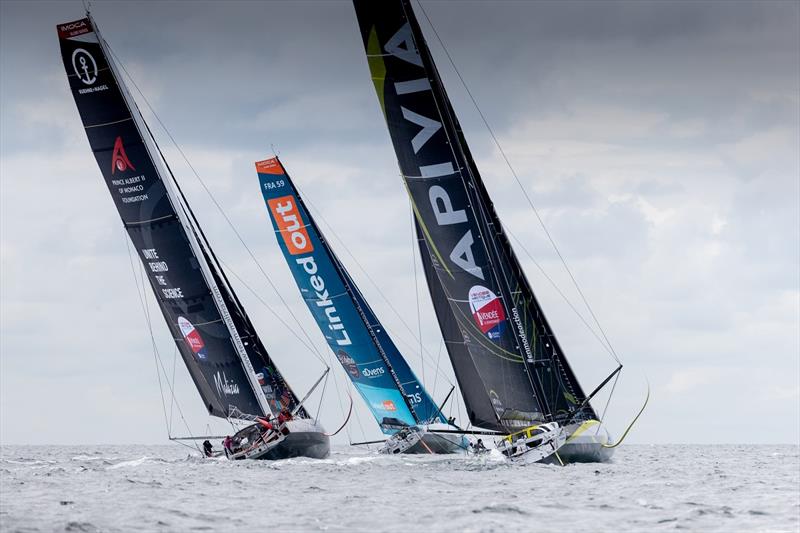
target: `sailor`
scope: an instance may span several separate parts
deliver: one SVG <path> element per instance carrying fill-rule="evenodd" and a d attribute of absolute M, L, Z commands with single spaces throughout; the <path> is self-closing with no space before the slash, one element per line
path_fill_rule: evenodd
<path fill-rule="evenodd" d="M 448 418 L 447 423 L 452 426 L 455 426 L 455 418 L 452 416 Z"/>
<path fill-rule="evenodd" d="M 476 452 L 481 452 L 486 450 L 486 448 L 483 443 L 481 438 L 480 440 L 480 437 L 474 447 Z"/>
<path fill-rule="evenodd" d="M 228 457 L 233 453 L 232 452 L 232 439 L 230 435 L 226 436 L 223 442 L 223 447 L 227 458 Z"/>
<path fill-rule="evenodd" d="M 213 447 L 209 440 L 205 440 L 203 443 L 203 447 L 204 451 L 206 457 L 212 457 L 213 455 Z"/>
<path fill-rule="evenodd" d="M 524 436 L 520 436 L 516 443 L 516 455 L 521 455 L 525 452 L 527 447 L 526 444 Z"/>

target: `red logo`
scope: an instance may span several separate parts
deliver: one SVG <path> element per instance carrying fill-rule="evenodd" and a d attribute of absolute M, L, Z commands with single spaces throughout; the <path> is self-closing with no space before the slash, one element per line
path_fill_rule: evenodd
<path fill-rule="evenodd" d="M 383 408 L 388 411 L 396 411 L 396 407 L 393 401 L 389 400 L 384 400 L 383 403 Z"/>
<path fill-rule="evenodd" d="M 117 169 L 122 172 L 129 169 L 136 170 L 128 158 L 123 145 L 121 137 L 117 136 L 112 155 L 112 176 Z"/>

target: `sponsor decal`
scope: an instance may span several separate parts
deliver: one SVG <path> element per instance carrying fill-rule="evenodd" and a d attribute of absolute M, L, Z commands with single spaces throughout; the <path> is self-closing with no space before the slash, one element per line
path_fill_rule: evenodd
<path fill-rule="evenodd" d="M 93 56 L 86 50 L 82 48 L 76 48 L 73 52 L 71 59 L 74 71 L 78 78 L 86 85 L 92 85 L 97 79 L 98 69 L 97 64 Z"/>
<path fill-rule="evenodd" d="M 343 350 L 339 349 L 336 353 L 336 357 L 340 362 L 349 375 L 354 378 L 359 378 L 359 372 L 355 360 L 350 356 Z"/>
<path fill-rule="evenodd" d="M 384 367 L 377 367 L 372 369 L 366 368 L 362 369 L 361 373 L 364 377 L 371 378 L 379 377 L 385 374 Z"/>
<path fill-rule="evenodd" d="M 505 409 L 497 394 L 494 390 L 490 390 L 489 395 L 491 402 L 496 412 L 503 413 Z"/>
<path fill-rule="evenodd" d="M 268 200 L 268 206 L 290 255 L 295 255 L 312 252 L 314 249 L 306 229 L 299 212 L 294 195 L 289 195 Z"/>
<path fill-rule="evenodd" d="M 309 276 L 309 282 L 317 299 L 315 303 L 317 307 L 323 309 L 326 317 L 328 329 L 332 332 L 332 337 L 326 334 L 326 338 L 330 340 L 334 340 L 338 346 L 344 346 L 353 344 L 347 331 L 344 326 L 336 308 L 331 300 L 323 278 L 318 274 L 318 268 L 313 255 L 296 259 L 296 264 L 300 265 Z M 322 328 L 322 318 L 317 320 Z"/>
<path fill-rule="evenodd" d="M 59 38 L 69 38 L 91 32 L 91 29 L 87 19 L 81 19 L 81 20 L 58 25 Z"/>
<path fill-rule="evenodd" d="M 383 410 L 384 409 L 388 411 L 396 411 L 397 409 L 393 401 L 391 400 L 384 400 L 382 403 Z"/>
<path fill-rule="evenodd" d="M 112 175 L 118 170 L 123 172 L 129 169 L 135 170 L 135 168 L 129 159 L 125 151 L 121 137 L 117 136 L 112 153 Z"/>
<path fill-rule="evenodd" d="M 207 357 L 207 350 L 203 340 L 199 332 L 186 318 L 179 316 L 178 319 L 178 324 L 184 339 L 198 359 L 205 360 Z"/>
<path fill-rule="evenodd" d="M 218 371 L 214 376 L 214 380 L 215 386 L 217 390 L 218 396 L 239 395 L 239 386 L 235 382 L 227 380 L 227 378 L 224 372 L 221 375 Z"/>
<path fill-rule="evenodd" d="M 476 285 L 471 288 L 469 292 L 469 302 L 472 315 L 480 330 L 490 339 L 494 341 L 499 339 L 505 327 L 505 316 L 501 300 L 489 289 L 480 285 Z"/>
<path fill-rule="evenodd" d="M 266 160 L 256 162 L 256 169 L 258 173 L 267 174 L 281 175 L 285 174 L 285 172 L 277 158 L 271 158 Z"/>
<path fill-rule="evenodd" d="M 422 158 L 427 159 L 426 147 L 431 139 L 436 138 L 433 144 L 444 142 L 445 137 L 438 134 L 443 127 L 437 116 L 429 117 L 416 112 L 411 106 L 418 97 L 418 93 L 431 92 L 430 82 L 425 75 L 422 60 L 414 41 L 410 25 L 406 22 L 382 47 L 387 54 L 418 68 L 420 75 L 411 79 L 394 81 L 394 90 L 400 101 L 400 112 L 408 127 L 417 132 L 409 141 L 414 154 L 423 154 Z M 475 240 L 471 227 L 472 223 L 464 206 L 455 205 L 448 191 L 438 181 L 432 179 L 455 174 L 458 166 L 453 155 L 420 167 L 418 177 L 431 181 L 432 185 L 428 189 L 429 206 L 438 226 L 460 225 L 462 236 L 450 250 L 448 257 L 453 265 L 481 280 L 486 280 L 483 270 L 476 260 L 473 248 Z M 439 261 L 444 263 L 444 258 L 435 246 L 433 251 Z M 379 97 L 383 102 L 383 95 L 379 89 Z"/>

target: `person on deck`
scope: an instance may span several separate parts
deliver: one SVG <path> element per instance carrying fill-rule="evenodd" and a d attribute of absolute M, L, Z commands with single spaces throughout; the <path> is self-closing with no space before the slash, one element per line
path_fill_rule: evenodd
<path fill-rule="evenodd" d="M 229 457 L 232 452 L 232 439 L 230 435 L 226 436 L 223 442 L 223 447 L 227 458 L 228 457 Z"/>
<path fill-rule="evenodd" d="M 204 453 L 206 457 L 212 457 L 213 455 L 213 447 L 209 440 L 204 440 L 203 445 Z"/>
<path fill-rule="evenodd" d="M 480 437 L 475 445 L 475 451 L 477 452 L 481 452 L 486 450 L 486 448 L 483 443 L 481 438 L 480 440 Z"/>

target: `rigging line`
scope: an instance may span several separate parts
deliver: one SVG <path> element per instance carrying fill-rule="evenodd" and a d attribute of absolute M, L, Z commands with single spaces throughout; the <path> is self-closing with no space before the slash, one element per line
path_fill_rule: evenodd
<path fill-rule="evenodd" d="M 144 267 L 140 265 L 141 283 L 141 287 L 137 276 L 135 267 L 130 248 L 130 244 L 126 236 L 125 241 L 129 259 L 137 289 L 137 292 L 149 332 L 154 353 L 160 391 L 162 398 L 162 406 L 164 409 L 165 419 L 166 421 L 166 409 L 163 403 L 163 395 L 164 396 L 161 379 L 162 372 L 166 379 L 167 373 L 162 360 L 160 356 L 152 329 L 152 322 L 150 318 L 149 309 L 146 302 L 145 284 L 144 277 Z M 175 401 L 175 405 L 184 424 L 188 433 L 192 436 L 192 432 L 186 420 L 179 402 Z M 170 391 L 173 401 L 175 398 L 174 387 L 170 387 Z M 168 436 L 170 436 L 171 429 L 171 425 L 168 425 Z M 178 346 L 175 346 L 176 351 Z M 161 370 L 159 372 L 159 365 Z"/>
<path fill-rule="evenodd" d="M 440 340 L 438 352 L 437 356 L 436 367 L 435 377 L 438 376 L 440 359 L 441 359 L 442 348 L 444 344 L 444 340 L 442 337 Z M 434 384 L 432 396 L 434 399 L 436 396 L 436 392 L 438 383 L 438 379 L 434 379 Z"/>
<path fill-rule="evenodd" d="M 541 265 L 528 250 L 520 239 L 506 227 L 503 225 L 503 230 L 511 236 L 534 264 L 545 278 L 557 292 L 605 350 L 608 353 L 614 357 L 614 354 L 607 344 L 600 337 L 594 329 L 572 303 L 555 282 L 547 273 Z"/>
<path fill-rule="evenodd" d="M 124 235 L 129 261 L 136 286 L 136 290 L 143 312 L 150 336 L 156 369 L 162 406 L 168 437 L 171 437 L 171 429 L 167 415 L 161 378 L 161 374 L 158 363 L 157 346 L 153 333 L 149 316 L 142 293 L 144 286 L 140 287 L 139 280 L 133 259 L 127 235 Z M 142 279 L 142 284 L 145 282 Z"/>
<path fill-rule="evenodd" d="M 173 356 L 173 364 L 171 384 L 171 390 L 174 390 L 178 352 L 177 345 L 174 345 Z M 169 426 L 169 430 L 171 434 L 171 432 L 173 421 L 173 415 L 175 399 L 174 393 L 171 397 L 170 407 Z"/>
<path fill-rule="evenodd" d="M 142 97 L 146 105 L 182 157 L 184 161 L 191 170 L 193 174 L 234 233 L 241 244 L 245 249 L 263 276 L 269 284 L 299 328 L 304 332 L 310 344 L 314 346 L 307 332 L 304 328 L 258 260 L 252 251 L 247 245 L 239 232 L 224 210 L 194 167 L 180 146 L 174 138 L 163 122 L 126 68 L 124 63 L 120 60 L 109 44 L 105 42 L 110 51 L 137 91 Z"/>
<path fill-rule="evenodd" d="M 324 397 L 328 382 L 328 375 L 326 374 L 325 380 L 323 384 L 323 388 L 321 392 L 320 399 L 318 405 L 317 412 L 314 420 L 318 420 L 321 409 L 322 401 Z"/>
<path fill-rule="evenodd" d="M 315 217 L 320 219 L 325 225 L 330 233 L 339 243 L 342 248 L 347 254 L 389 307 L 389 308 L 400 321 L 415 341 L 416 337 L 411 327 L 405 320 L 389 299 L 347 246 L 343 239 L 339 236 L 331 225 L 326 219 L 320 210 L 299 187 L 296 183 L 294 185 L 298 192 L 303 198 L 306 204 L 315 211 Z M 442 374 L 445 380 L 451 385 L 454 385 L 448 376 Z M 427 349 L 423 348 L 428 357 L 432 357 Z M 406 345 L 411 346 L 411 343 L 403 341 Z"/>
<path fill-rule="evenodd" d="M 188 423 L 186 420 L 179 402 L 175 401 L 175 405 L 187 431 L 191 436 L 192 433 Z M 157 360 L 163 374 L 166 379 L 167 372 L 160 354 L 156 348 Z M 148 327 L 152 330 L 152 323 L 149 312 L 149 308 L 145 300 L 144 304 L 148 322 Z M 175 399 L 174 387 L 170 387 L 170 393 L 173 399 Z M 144 267 L 141 265 L 141 272 L 143 278 L 144 276 Z M 151 332 L 151 337 L 155 344 L 155 340 Z M 198 450 L 199 452 L 199 445 Z"/>
<path fill-rule="evenodd" d="M 322 357 L 322 356 L 307 334 L 308 343 L 288 324 L 283 319 L 254 289 L 239 276 L 235 270 L 231 268 L 229 264 L 220 259 L 220 263 L 252 294 L 253 294 L 260 303 L 265 306 L 280 323 L 307 349 L 325 366 L 329 366 Z"/>
<path fill-rule="evenodd" d="M 433 31 L 445 54 L 477 111 L 510 171 L 526 199 L 548 239 L 552 247 L 558 256 L 565 270 L 568 274 L 583 302 L 612 351 L 614 359 L 619 363 L 621 363 L 613 347 L 586 298 L 577 281 L 556 244 L 534 204 L 505 153 L 488 121 L 480 108 L 446 47 L 420 1 L 417 2 Z"/>
<path fill-rule="evenodd" d="M 620 371 L 615 378 L 611 389 L 603 410 L 599 422 L 602 423 L 605 419 L 606 412 L 609 406 L 611 400 L 613 396 L 621 371 Z M 596 432 L 599 432 L 599 424 Z"/>
<path fill-rule="evenodd" d="M 423 344 L 421 324 L 421 317 L 419 291 L 417 268 L 417 262 L 416 260 L 417 254 L 415 249 L 416 245 L 416 238 L 414 224 L 414 214 L 412 209 L 411 214 L 411 233 L 412 267 L 414 274 L 415 297 L 417 318 L 417 326 L 419 345 L 419 350 L 422 372 L 422 382 L 423 388 L 427 388 L 425 370 L 425 364 L 423 352 Z M 429 417 L 430 413 L 425 414 Z"/>
<path fill-rule="evenodd" d="M 125 241 L 129 259 L 137 289 L 137 292 L 146 322 L 152 345 L 162 403 L 162 407 L 167 425 L 168 435 L 171 439 L 171 425 L 168 421 L 164 399 L 164 395 L 161 377 L 162 372 L 166 380 L 167 373 L 160 355 L 156 341 L 152 329 L 152 323 L 147 302 L 145 289 L 144 268 L 141 264 L 139 271 L 141 277 L 137 279 L 135 264 L 133 260 L 129 241 L 126 237 Z M 179 403 L 175 402 L 180 416 L 188 433 L 192 435 L 191 428 L 186 420 Z M 174 388 L 170 386 L 171 399 L 175 400 Z"/>

